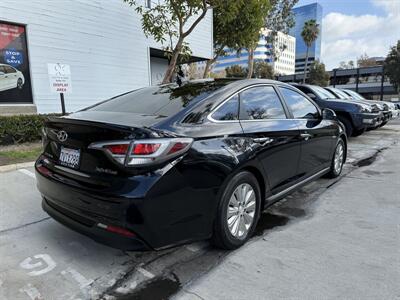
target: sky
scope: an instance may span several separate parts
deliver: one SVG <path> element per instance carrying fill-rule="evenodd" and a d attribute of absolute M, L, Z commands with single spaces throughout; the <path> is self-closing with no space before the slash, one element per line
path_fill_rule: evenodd
<path fill-rule="evenodd" d="M 299 0 L 298 6 L 318 2 L 323 8 L 321 60 L 325 63 L 328 70 L 338 67 L 341 61 L 347 61 L 351 60 L 356 61 L 358 57 L 365 53 L 370 57 L 377 56 L 386 56 L 391 46 L 395 45 L 400 38 L 400 0 Z"/>

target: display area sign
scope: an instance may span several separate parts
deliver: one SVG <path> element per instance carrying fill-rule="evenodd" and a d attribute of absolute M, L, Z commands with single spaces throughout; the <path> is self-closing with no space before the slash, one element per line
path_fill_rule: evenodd
<path fill-rule="evenodd" d="M 25 26 L 17 24 L 0 21 L 0 103 L 7 103 L 11 104 L 22 103 L 33 103 L 28 54 L 26 30 Z"/>
<path fill-rule="evenodd" d="M 48 63 L 48 71 L 50 86 L 51 91 L 60 95 L 61 106 L 62 110 L 62 114 L 65 115 L 66 113 L 64 95 L 66 93 L 72 93 L 71 77 L 71 73 L 70 66 L 66 64 L 56 63 Z"/>
<path fill-rule="evenodd" d="M 64 94 L 73 92 L 72 91 L 71 76 L 71 73 L 70 66 L 65 64 L 57 63 L 49 63 L 48 66 L 48 72 L 51 92 L 59 94 L 62 93 Z"/>

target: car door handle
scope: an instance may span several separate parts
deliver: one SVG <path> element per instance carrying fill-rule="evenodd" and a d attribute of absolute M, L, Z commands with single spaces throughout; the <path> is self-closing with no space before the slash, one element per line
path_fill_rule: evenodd
<path fill-rule="evenodd" d="M 306 140 L 310 139 L 312 136 L 312 135 L 307 133 L 303 133 L 299 135 Z"/>
<path fill-rule="evenodd" d="M 273 139 L 271 138 L 266 137 L 264 138 L 255 138 L 254 137 L 253 142 L 258 143 L 262 145 L 266 145 L 273 142 Z"/>

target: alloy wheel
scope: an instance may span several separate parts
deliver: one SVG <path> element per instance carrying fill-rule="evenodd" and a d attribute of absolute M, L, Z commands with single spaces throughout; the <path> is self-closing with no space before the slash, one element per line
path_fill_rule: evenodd
<path fill-rule="evenodd" d="M 339 143 L 337 147 L 335 152 L 334 165 L 334 169 L 337 174 L 340 174 L 343 164 L 344 158 L 344 148 L 342 143 Z"/>
<path fill-rule="evenodd" d="M 241 184 L 235 189 L 230 198 L 227 211 L 227 222 L 230 233 L 235 237 L 239 239 L 245 239 L 250 229 L 253 224 L 256 210 L 256 195 L 254 190 L 250 184 L 244 183 Z"/>
<path fill-rule="evenodd" d="M 23 86 L 22 79 L 18 79 L 17 83 L 17 87 L 18 89 L 22 89 Z"/>

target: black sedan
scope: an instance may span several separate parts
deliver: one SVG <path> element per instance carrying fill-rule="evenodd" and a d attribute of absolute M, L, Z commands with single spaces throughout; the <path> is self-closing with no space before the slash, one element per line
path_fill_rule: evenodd
<path fill-rule="evenodd" d="M 333 111 L 326 109 L 322 110 L 302 92 L 287 84 L 265 80 L 212 80 L 143 88 L 118 96 L 65 117 L 47 120 L 43 133 L 44 151 L 35 164 L 38 188 L 43 197 L 42 207 L 50 216 L 69 227 L 96 240 L 121 249 L 159 249 L 191 241 L 211 238 L 215 245 L 227 249 L 234 249 L 245 243 L 252 235 L 261 211 L 294 190 L 323 175 L 334 177 L 339 176 L 346 158 L 347 138 Z"/>

